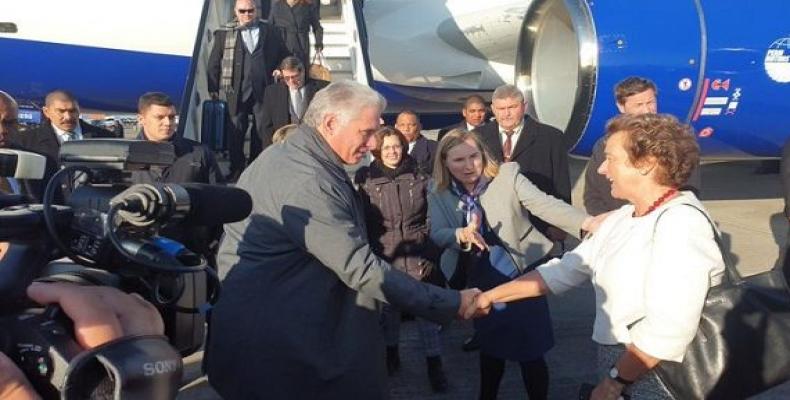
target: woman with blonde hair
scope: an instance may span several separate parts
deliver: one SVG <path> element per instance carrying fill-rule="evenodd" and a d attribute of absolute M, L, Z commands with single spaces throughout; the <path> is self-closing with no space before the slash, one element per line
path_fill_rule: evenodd
<path fill-rule="evenodd" d="M 532 226 L 529 216 L 533 214 L 575 236 L 594 227 L 596 220 L 581 211 L 541 191 L 520 173 L 518 163 L 496 164 L 476 133 L 453 130 L 444 136 L 438 146 L 434 170 L 435 186 L 428 198 L 432 241 L 444 249 L 439 266 L 448 280 L 458 280 L 457 274 L 466 275 L 465 286 L 487 290 L 516 278 L 545 261 L 553 243 Z M 506 360 L 519 362 L 529 399 L 546 399 L 548 391 L 548 369 L 543 356 L 553 345 L 553 336 L 548 307 L 545 296 L 505 305 L 487 316 L 475 321 L 476 334 L 480 344 L 480 364 L 481 376 L 480 399 L 496 399 Z"/>
<path fill-rule="evenodd" d="M 594 235 L 560 259 L 551 260 L 530 273 L 481 294 L 466 315 L 484 315 L 502 303 L 553 293 L 561 293 L 590 279 L 596 292 L 596 313 L 592 339 L 599 344 L 598 361 L 600 381 L 592 393 L 591 399 L 617 399 L 625 393 L 635 399 L 672 399 L 671 395 L 651 370 L 662 361 L 680 362 L 696 333 L 708 289 L 721 282 L 724 266 L 722 255 L 714 237 L 715 228 L 701 203 L 691 191 L 680 191 L 698 162 L 698 146 L 690 128 L 670 115 L 619 115 L 609 122 L 606 129 L 605 160 L 597 170 L 611 182 L 611 196 L 629 201 L 609 216 Z"/>

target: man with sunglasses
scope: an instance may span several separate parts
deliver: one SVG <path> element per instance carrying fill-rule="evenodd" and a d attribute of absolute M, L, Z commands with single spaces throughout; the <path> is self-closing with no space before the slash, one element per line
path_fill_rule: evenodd
<path fill-rule="evenodd" d="M 264 111 L 262 123 L 262 141 L 264 148 L 272 143 L 272 134 L 281 127 L 290 124 L 300 124 L 307 108 L 317 91 L 327 86 L 329 82 L 306 77 L 305 67 L 300 59 L 290 55 L 281 62 L 279 68 L 281 81 L 266 88 L 263 104 Z"/>
<path fill-rule="evenodd" d="M 235 181 L 245 167 L 244 143 L 251 116 L 253 117 L 249 161 L 251 162 L 262 150 L 261 137 L 264 91 L 266 86 L 272 83 L 272 73 L 281 60 L 289 55 L 281 39 L 267 22 L 259 18 L 258 10 L 254 0 L 236 0 L 234 10 L 235 18 L 214 33 L 213 45 L 208 64 L 208 88 L 212 98 L 227 100 L 231 124 L 228 139 L 230 158 L 230 168 L 229 181 Z"/>

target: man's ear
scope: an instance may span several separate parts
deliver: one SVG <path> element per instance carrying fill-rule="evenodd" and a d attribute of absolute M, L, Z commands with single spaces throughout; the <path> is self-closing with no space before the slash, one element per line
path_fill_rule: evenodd
<path fill-rule="evenodd" d="M 322 126 L 325 134 L 330 136 L 334 134 L 338 127 L 338 120 L 336 116 L 330 113 L 326 113 L 323 118 L 322 122 Z"/>
<path fill-rule="evenodd" d="M 618 102 L 616 105 L 620 113 L 623 114 L 625 113 L 624 105 Z"/>

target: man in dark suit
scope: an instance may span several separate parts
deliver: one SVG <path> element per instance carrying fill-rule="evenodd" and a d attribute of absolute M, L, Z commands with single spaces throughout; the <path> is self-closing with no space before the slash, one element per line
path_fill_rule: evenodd
<path fill-rule="evenodd" d="M 279 67 L 281 82 L 268 86 L 265 92 L 263 104 L 262 133 L 261 141 L 264 148 L 272 143 L 272 134 L 281 127 L 290 124 L 300 124 L 309 104 L 317 91 L 328 85 L 327 81 L 311 79 L 306 77 L 304 64 L 296 57 L 291 56 L 284 58 Z"/>
<path fill-rule="evenodd" d="M 422 128 L 417 112 L 411 110 L 404 110 L 397 115 L 395 127 L 405 136 L 409 143 L 408 153 L 417 163 L 419 169 L 428 174 L 432 174 L 435 153 L 437 148 L 437 142 L 428 139 L 420 133 Z"/>
<path fill-rule="evenodd" d="M 64 90 L 56 90 L 49 93 L 45 99 L 45 104 L 42 109 L 45 119 L 39 127 L 22 132 L 16 132 L 10 136 L 10 141 L 20 149 L 37 153 L 46 157 L 47 163 L 44 179 L 38 184 L 31 184 L 32 193 L 36 198 L 40 198 L 49 179 L 59 168 L 59 161 L 58 157 L 61 144 L 67 141 L 95 138 L 111 138 L 115 137 L 112 132 L 85 122 L 79 118 L 80 112 L 78 101 L 72 94 Z"/>
<path fill-rule="evenodd" d="M 287 50 L 279 37 L 267 22 L 258 18 L 258 10 L 253 0 L 237 0 L 235 4 L 235 19 L 214 33 L 214 41 L 208 64 L 208 89 L 213 99 L 222 97 L 227 101 L 231 124 L 228 140 L 231 165 L 229 179 L 235 181 L 245 167 L 244 142 L 249 124 L 250 115 L 253 119 L 249 160 L 250 162 L 263 150 L 259 139 L 263 110 L 263 100 L 265 87 L 271 83 L 272 73 L 281 60 L 288 55 Z"/>
<path fill-rule="evenodd" d="M 545 193 L 561 199 L 570 204 L 571 192 L 567 151 L 562 132 L 555 128 L 537 121 L 525 114 L 526 106 L 523 94 L 518 88 L 512 85 L 504 85 L 497 88 L 492 95 L 492 110 L 496 118 L 495 122 L 487 124 L 477 130 L 494 158 L 501 162 L 517 162 L 520 167 L 520 172 Z M 564 232 L 533 216 L 532 221 L 536 228 L 557 244 L 552 254 L 556 255 L 563 250 L 562 243 L 566 236 Z"/>
<path fill-rule="evenodd" d="M 465 101 L 461 111 L 463 118 L 459 123 L 448 126 L 439 130 L 437 142 L 441 140 L 446 133 L 454 129 L 459 129 L 469 131 L 471 131 L 482 126 L 485 122 L 486 110 L 485 100 L 480 95 L 470 95 Z"/>

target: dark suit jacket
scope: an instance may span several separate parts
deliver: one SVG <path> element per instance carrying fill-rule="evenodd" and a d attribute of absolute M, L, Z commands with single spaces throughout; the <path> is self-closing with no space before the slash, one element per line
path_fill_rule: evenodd
<path fill-rule="evenodd" d="M 283 59 L 289 54 L 279 36 L 273 30 L 272 26 L 264 21 L 257 21 L 260 31 L 256 49 L 247 59 L 255 66 L 251 71 L 253 83 L 253 97 L 257 103 L 263 101 L 265 87 L 272 83 L 272 73 Z M 221 87 L 222 61 L 226 36 L 229 30 L 225 29 L 218 29 L 214 34 L 212 49 L 208 63 L 208 92 L 220 92 Z M 243 63 L 243 54 L 246 50 L 243 40 L 238 36 L 234 50 L 234 63 L 232 80 L 233 94 L 228 94 L 227 98 L 230 115 L 236 115 L 241 94 Z"/>
<path fill-rule="evenodd" d="M 50 121 L 44 120 L 40 126 L 34 129 L 16 133 L 9 137 L 9 141 L 14 144 L 16 148 L 40 154 L 46 157 L 47 163 L 44 179 L 40 182 L 31 181 L 30 188 L 36 198 L 40 199 L 43 192 L 49 179 L 59 168 L 59 157 L 60 144 Z M 83 139 L 100 138 L 115 138 L 115 135 L 109 131 L 80 120 L 79 122 Z"/>
<path fill-rule="evenodd" d="M 263 104 L 263 113 L 261 135 L 261 140 L 264 146 L 269 146 L 272 142 L 272 136 L 275 131 L 281 127 L 293 122 L 290 113 L 290 95 L 287 85 L 283 82 L 268 86 L 265 92 Z M 306 79 L 305 88 L 305 100 L 307 105 L 311 102 L 316 92 L 327 86 L 329 82 L 321 80 Z"/>
<path fill-rule="evenodd" d="M 417 162 L 418 168 L 423 172 L 429 175 L 432 174 L 434 162 L 434 157 L 438 146 L 437 142 L 426 138 L 420 134 L 415 143 L 413 150 L 409 155 Z"/>
<path fill-rule="evenodd" d="M 513 146 L 511 161 L 518 163 L 520 167 L 520 172 L 524 175 L 543 192 L 563 200 L 570 205 L 571 198 L 571 186 L 570 182 L 567 151 L 562 132 L 555 128 L 537 121 L 525 115 L 524 126 L 518 141 Z M 501 162 L 503 161 L 503 150 L 499 132 L 499 125 L 495 122 L 491 122 L 476 130 L 480 135 L 494 158 Z M 543 234 L 548 224 L 538 219 L 533 217 L 534 224 Z"/>
<path fill-rule="evenodd" d="M 437 142 L 441 140 L 448 132 L 454 129 L 468 130 L 467 129 L 467 125 L 465 119 L 460 122 L 455 124 L 450 125 L 440 129 L 438 132 Z"/>
<path fill-rule="evenodd" d="M 315 38 L 315 45 L 320 48 L 323 48 L 323 29 L 320 23 L 319 8 L 312 4 L 301 4 L 291 7 L 284 1 L 277 1 L 272 6 L 269 20 L 284 43 L 292 55 L 299 58 L 308 68 L 311 62 L 310 55 L 309 30 L 312 28 Z M 319 0 L 315 0 L 314 3 L 319 3 Z"/>

